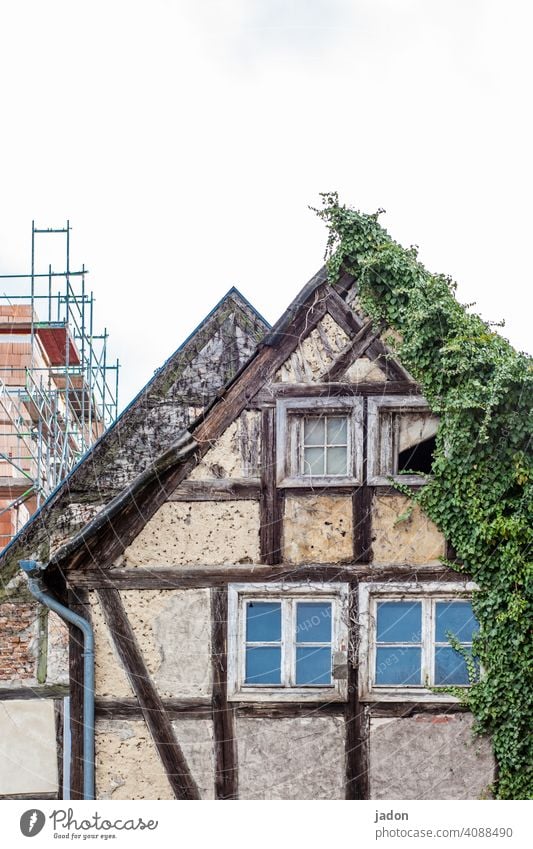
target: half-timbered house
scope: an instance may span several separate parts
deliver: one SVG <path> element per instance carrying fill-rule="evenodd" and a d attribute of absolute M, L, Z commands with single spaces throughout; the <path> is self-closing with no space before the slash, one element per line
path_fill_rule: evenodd
<path fill-rule="evenodd" d="M 69 510 L 79 520 L 56 527 L 53 501 L 19 536 L 4 557 L 42 560 L 47 587 L 92 624 L 96 642 L 95 753 L 97 799 L 255 799 L 479 798 L 494 779 L 490 741 L 472 735 L 472 716 L 443 687 L 469 685 L 465 659 L 449 643 L 450 631 L 469 649 L 476 626 L 469 599 L 473 585 L 446 565 L 447 541 L 417 506 L 413 511 L 404 487 L 422 487 L 431 471 L 432 448 L 438 424 L 415 382 L 387 346 L 385 336 L 360 312 L 354 280 L 347 274 L 333 287 L 323 269 L 307 284 L 271 330 L 256 325 L 254 349 L 192 420 L 178 420 L 168 393 L 153 428 L 149 417 L 139 415 L 124 446 L 118 442 L 103 469 L 95 448 L 77 472 L 83 488 L 70 487 Z M 79 630 L 70 626 L 70 791 L 73 799 L 82 796 L 82 763 L 94 754 L 83 750 L 83 653 Z M 103 486 L 108 497 L 80 523 L 91 490 Z M 150 455 L 140 468 L 131 463 L 149 431 Z M 45 558 L 42 549 L 43 528 L 48 536 Z"/>

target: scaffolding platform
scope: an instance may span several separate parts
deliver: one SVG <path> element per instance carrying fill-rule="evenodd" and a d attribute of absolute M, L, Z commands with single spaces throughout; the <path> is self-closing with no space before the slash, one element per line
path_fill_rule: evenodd
<path fill-rule="evenodd" d="M 88 271 L 84 266 L 76 271 L 70 268 L 71 223 L 61 228 L 39 228 L 32 222 L 30 272 L 25 274 L 0 274 L 0 550 L 8 542 L 116 417 L 118 409 L 119 360 L 109 363 L 107 350 L 108 332 L 95 333 L 94 318 L 95 295 L 86 286 Z M 49 263 L 47 271 L 38 269 L 37 243 L 57 233 L 64 240 L 65 254 L 64 269 L 57 271 Z"/>

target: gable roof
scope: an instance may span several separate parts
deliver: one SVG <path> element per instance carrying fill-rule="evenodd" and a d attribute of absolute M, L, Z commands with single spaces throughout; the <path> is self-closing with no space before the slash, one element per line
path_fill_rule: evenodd
<path fill-rule="evenodd" d="M 377 357 L 387 356 L 391 389 L 410 378 L 375 335 L 374 328 L 343 301 L 340 293 L 346 296 L 355 281 L 345 275 L 339 291 L 328 284 L 325 269 L 321 270 L 302 290 L 270 332 L 259 344 L 239 373 L 230 380 L 223 390 L 168 450 L 163 453 L 140 475 L 120 493 L 76 535 L 57 550 L 50 562 L 52 572 L 83 568 L 87 564 L 105 570 L 125 550 L 171 493 L 190 473 L 201 458 L 275 373 L 304 337 L 308 335 L 328 312 L 342 326 L 354 342 L 366 340 L 366 351 Z"/>
<path fill-rule="evenodd" d="M 43 561 L 47 560 L 48 540 L 52 528 L 71 504 L 87 504 L 86 517 L 91 518 L 96 507 L 101 508 L 147 470 L 154 466 L 154 459 L 174 445 L 176 438 L 216 396 L 221 389 L 242 367 L 270 328 L 269 324 L 236 288 L 232 287 L 146 384 L 116 420 L 93 445 L 0 555 L 0 565 L 4 586 L 16 571 L 23 552 L 31 551 Z"/>

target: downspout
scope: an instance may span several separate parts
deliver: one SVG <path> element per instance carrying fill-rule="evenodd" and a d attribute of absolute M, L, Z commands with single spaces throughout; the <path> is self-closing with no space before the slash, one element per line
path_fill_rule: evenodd
<path fill-rule="evenodd" d="M 83 663 L 83 800 L 95 800 L 94 751 L 94 636 L 92 626 L 88 621 L 59 602 L 50 592 L 44 582 L 42 575 L 46 567 L 34 560 L 22 560 L 18 563 L 27 576 L 29 590 L 39 603 L 56 613 L 64 620 L 74 625 L 82 631 L 84 640 Z"/>

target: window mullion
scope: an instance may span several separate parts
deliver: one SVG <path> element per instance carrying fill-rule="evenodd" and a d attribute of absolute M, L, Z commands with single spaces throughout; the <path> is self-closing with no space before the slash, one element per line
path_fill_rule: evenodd
<path fill-rule="evenodd" d="M 282 685 L 286 687 L 293 687 L 293 660 L 292 656 L 294 652 L 292 636 L 292 628 L 294 599 L 282 599 Z"/>
<path fill-rule="evenodd" d="M 433 648 L 432 644 L 433 608 L 433 601 L 430 597 L 422 599 L 423 607 L 423 626 L 422 643 L 423 674 L 422 683 L 424 687 L 431 686 L 433 681 Z"/>

